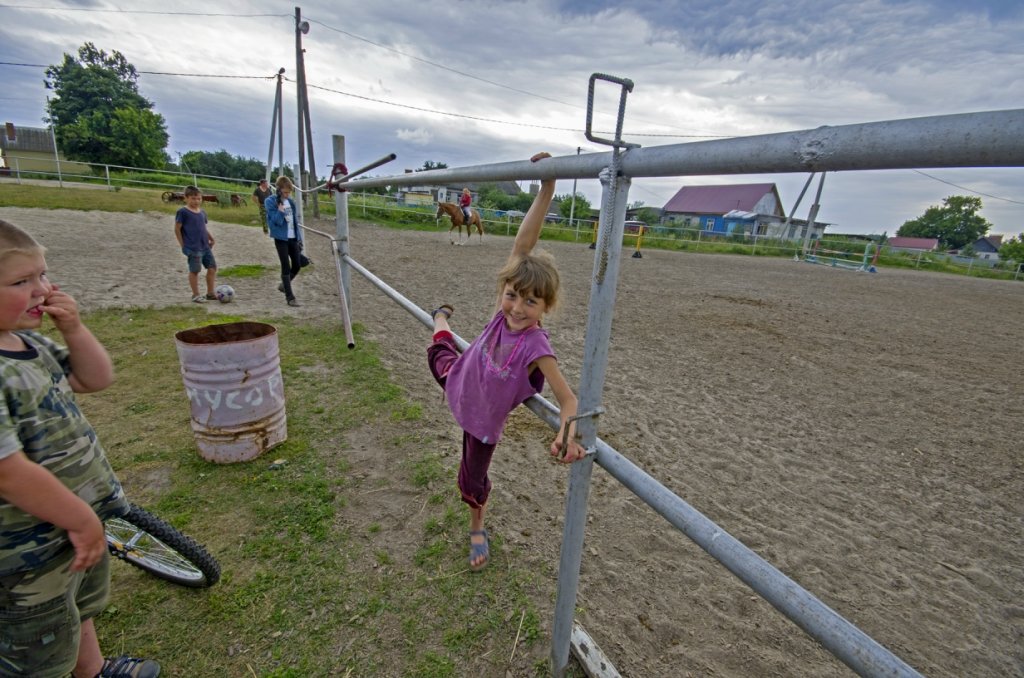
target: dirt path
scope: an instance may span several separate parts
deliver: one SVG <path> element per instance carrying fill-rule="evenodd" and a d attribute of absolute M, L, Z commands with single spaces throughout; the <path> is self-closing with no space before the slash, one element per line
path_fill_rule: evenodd
<path fill-rule="evenodd" d="M 917 669 L 930 676 L 1024 675 L 1024 392 L 1018 372 L 1024 355 L 1024 284 L 889 270 L 871 276 L 783 260 L 649 251 L 622 264 L 600 435 L 634 462 Z M 849 676 L 845 667 L 598 468 L 594 478 L 578 617 L 625 675 Z M 166 215 L 0 209 L 0 216 L 28 229 L 47 245 L 53 275 L 86 306 L 189 304 L 184 265 Z M 471 339 L 492 309 L 493 275 L 511 242 L 491 236 L 465 247 L 451 247 L 445 233 L 403 232 L 354 223 L 352 255 L 422 307 L 455 304 L 454 329 Z M 530 413 L 515 412 L 493 466 L 492 528 L 542 568 L 556 568 L 566 472 L 543 457 L 549 433 Z M 395 378 L 427 412 L 423 425 L 439 428 L 439 445 L 456 446 L 456 431 L 423 362 L 427 330 L 353 273 L 353 314 L 380 348 Z M 336 283 L 325 241 L 309 237 L 314 266 L 295 285 L 302 308 L 287 308 L 272 276 L 237 282 L 233 313 L 331 319 L 337 315 Z M 582 246 L 552 243 L 563 277 L 563 308 L 548 325 L 569 383 L 578 384 L 593 252 Z M 277 264 L 272 246 L 257 229 L 214 223 L 219 264 Z M 548 590 L 538 595 L 545 612 L 553 606 Z"/>

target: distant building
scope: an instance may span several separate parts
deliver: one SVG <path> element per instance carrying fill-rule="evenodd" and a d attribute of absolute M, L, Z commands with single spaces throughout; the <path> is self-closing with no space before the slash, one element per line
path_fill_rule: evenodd
<path fill-rule="evenodd" d="M 991 235 L 982 237 L 975 241 L 973 245 L 976 257 L 980 259 L 987 260 L 999 261 L 998 251 L 1002 245 L 1002 235 Z"/>
<path fill-rule="evenodd" d="M 90 165 L 66 160 L 62 153 L 56 154 L 51 129 L 21 126 L 6 122 L 0 135 L 0 173 L 6 175 L 39 174 L 57 174 L 59 157 L 59 171 L 70 173 L 90 173 Z"/>
<path fill-rule="evenodd" d="M 775 183 L 684 186 L 662 208 L 662 223 L 678 224 L 684 227 L 697 228 L 705 232 L 724 235 L 740 233 L 785 239 L 804 239 L 810 227 L 810 238 L 821 238 L 828 224 L 816 221 L 809 227 L 806 220 L 792 218 L 787 221 Z"/>
<path fill-rule="evenodd" d="M 929 238 L 894 236 L 887 239 L 884 246 L 894 250 L 913 252 L 931 252 L 937 250 L 939 242 L 937 238 Z"/>
<path fill-rule="evenodd" d="M 457 203 L 463 188 L 469 188 L 472 196 L 473 204 L 477 203 L 479 196 L 478 192 L 481 184 L 472 182 L 455 185 L 439 186 L 435 184 L 425 184 L 421 186 L 412 186 L 399 189 L 398 193 L 399 201 L 414 205 L 433 204 L 440 202 L 450 202 Z M 497 181 L 492 183 L 505 194 L 513 196 L 518 195 L 522 192 L 515 181 Z M 414 172 L 412 170 L 405 170 L 406 175 Z"/>

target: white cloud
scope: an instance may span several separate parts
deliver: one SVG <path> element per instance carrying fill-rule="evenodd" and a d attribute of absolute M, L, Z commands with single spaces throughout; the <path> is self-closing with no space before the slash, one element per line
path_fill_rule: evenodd
<path fill-rule="evenodd" d="M 427 130 L 419 128 L 417 129 L 400 129 L 396 131 L 398 139 L 420 146 L 424 146 L 432 141 L 433 135 Z"/>
<path fill-rule="evenodd" d="M 339 15 L 336 3 L 312 0 L 301 7 L 312 28 L 303 38 L 314 140 L 320 172 L 329 161 L 332 135 L 345 135 L 349 167 L 366 164 L 392 151 L 400 157 L 386 172 L 438 160 L 452 167 L 522 159 L 541 149 L 560 155 L 604 150 L 583 138 L 588 77 L 595 71 L 630 78 L 637 84 L 626 105 L 625 134 L 646 147 L 692 140 L 692 135 L 752 135 L 870 121 L 1020 107 L 1024 92 L 1019 66 L 1024 60 L 1024 5 L 980 0 L 967 6 L 953 0 L 793 0 L 785 4 L 745 0 L 527 0 L 463 4 L 434 0 L 352 3 Z M 197 0 L 181 0 L 170 15 L 156 0 L 139 0 L 132 7 L 149 13 L 0 8 L 0 61 L 53 64 L 88 40 L 103 49 L 121 51 L 139 70 L 267 77 L 261 80 L 140 75 L 140 90 L 167 119 L 172 150 L 210 149 L 263 159 L 267 153 L 276 69 L 286 67 L 284 113 L 286 162 L 296 162 L 293 7 L 266 0 L 229 0 L 214 8 Z M 827 182 L 820 215 L 843 230 L 889 230 L 960 189 L 903 170 L 886 173 L 847 173 Z M 16 124 L 37 125 L 46 102 L 41 68 L 0 66 L 6 87 L 0 115 Z M 1023 201 L 1024 170 L 948 169 L 941 177 L 979 191 Z M 984 197 L 984 214 L 1006 233 L 1024 229 L 1024 206 Z M 660 206 L 690 177 L 635 181 L 633 198 Z M 599 88 L 594 117 L 597 131 L 611 131 L 615 122 L 617 90 Z M 714 177 L 718 181 L 775 181 L 788 208 L 803 185 L 803 176 Z M 597 181 L 579 182 L 592 203 L 601 199 Z M 572 182 L 559 182 L 558 192 L 568 192 Z"/>

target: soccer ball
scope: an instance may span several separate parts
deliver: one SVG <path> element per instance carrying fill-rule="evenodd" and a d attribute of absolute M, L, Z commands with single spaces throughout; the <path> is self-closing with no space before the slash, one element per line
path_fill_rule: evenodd
<path fill-rule="evenodd" d="M 226 284 L 223 284 L 216 287 L 215 292 L 216 298 L 222 303 L 228 303 L 233 300 L 235 293 L 232 287 Z"/>

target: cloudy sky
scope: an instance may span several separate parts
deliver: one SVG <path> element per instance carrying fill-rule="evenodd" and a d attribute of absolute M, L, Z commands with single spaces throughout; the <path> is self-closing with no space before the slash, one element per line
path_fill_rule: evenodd
<path fill-rule="evenodd" d="M 303 39 L 317 169 L 325 175 L 331 160 L 331 135 L 344 134 L 350 169 L 394 152 L 398 159 L 375 173 L 397 174 L 430 160 L 454 167 L 527 158 L 538 149 L 561 155 L 605 150 L 583 137 L 588 79 L 594 71 L 632 79 L 636 85 L 626 107 L 625 137 L 646 147 L 725 137 L 796 131 L 820 126 L 1024 107 L 1024 4 L 1018 0 L 865 0 L 856 3 L 827 0 L 514 0 L 486 2 L 420 0 L 272 2 L 264 0 L 207 2 L 32 1 L 0 4 L 0 119 L 22 125 L 41 126 L 47 92 L 42 85 L 44 69 L 88 41 L 107 51 L 119 50 L 140 72 L 139 89 L 165 118 L 170 136 L 169 153 L 225 149 L 231 154 L 267 160 L 277 70 L 285 67 L 285 161 L 297 164 L 294 8 L 311 24 Z M 994 233 L 1015 234 L 1024 232 L 1024 169 L 923 169 L 828 174 L 818 219 L 835 224 L 829 232 L 889 233 L 950 195 L 979 195 Z M 683 185 L 775 181 L 789 214 L 807 175 L 782 174 L 747 176 L 635 179 L 629 201 L 660 207 Z M 598 96 L 595 128 L 613 130 L 616 101 Z M 581 180 L 578 187 L 596 206 L 601 190 L 596 180 Z M 556 192 L 570 193 L 572 181 L 560 181 Z M 807 197 L 795 216 L 807 217 Z"/>

